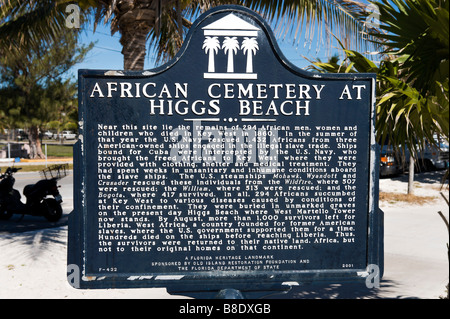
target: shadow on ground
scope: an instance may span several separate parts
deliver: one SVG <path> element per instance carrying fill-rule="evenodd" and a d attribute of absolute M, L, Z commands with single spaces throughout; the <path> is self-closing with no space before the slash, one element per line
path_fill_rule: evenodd
<path fill-rule="evenodd" d="M 18 214 L 13 216 L 8 220 L 4 221 L 0 221 L 0 233 L 18 233 L 49 228 L 60 227 L 68 224 L 68 214 L 64 214 L 58 222 L 51 222 L 47 221 L 44 217 L 40 216 L 33 216 L 27 215 L 23 216 Z"/>
<path fill-rule="evenodd" d="M 444 178 L 446 174 L 446 170 L 440 170 L 436 171 L 427 172 L 419 173 L 415 173 L 414 176 L 414 182 L 417 182 L 427 184 L 433 184 L 438 183 L 442 184 L 444 181 L 446 186 L 447 184 L 448 186 L 448 178 L 446 181 Z M 400 175 L 384 177 L 381 179 L 389 179 L 398 181 L 406 183 L 408 183 L 409 175 L 407 174 L 400 174 Z"/>
<path fill-rule="evenodd" d="M 396 283 L 390 280 L 381 280 L 379 288 L 367 288 L 364 283 L 353 283 L 331 284 L 324 284 L 320 283 L 301 286 L 293 286 L 291 290 L 284 294 L 278 294 L 266 297 L 266 299 L 384 299 L 387 297 L 379 295 L 381 290 L 385 291 L 396 286 Z M 417 297 L 405 296 L 400 295 L 392 297 L 394 299 L 417 299 Z"/>
<path fill-rule="evenodd" d="M 63 227 L 54 227 L 56 228 L 39 229 L 39 230 L 24 232 L 6 233 L 2 233 L 1 236 L 0 250 L 3 251 L 7 247 L 15 247 L 18 249 L 9 249 L 7 259 L 10 264 L 7 269 L 11 270 L 14 269 L 19 264 L 25 265 L 39 260 L 43 260 L 51 265 L 54 261 L 46 255 L 50 248 L 56 245 L 64 248 L 66 244 L 67 230 Z"/>

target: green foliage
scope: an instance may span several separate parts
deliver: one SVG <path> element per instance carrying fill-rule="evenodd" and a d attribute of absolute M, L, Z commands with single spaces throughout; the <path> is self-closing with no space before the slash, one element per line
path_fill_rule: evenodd
<path fill-rule="evenodd" d="M 59 130 L 60 128 L 60 122 L 58 121 L 54 120 L 52 121 L 48 121 L 50 122 L 46 123 L 45 128 L 49 130 Z"/>
<path fill-rule="evenodd" d="M 77 131 L 78 127 L 77 123 L 75 122 L 67 122 L 66 124 L 65 122 L 63 129 L 64 127 L 64 131 L 65 130 Z"/>
<path fill-rule="evenodd" d="M 48 122 L 57 120 L 61 122 L 63 114 L 70 114 L 76 112 L 77 104 L 76 96 L 77 92 L 76 84 L 70 79 L 65 79 L 64 74 L 74 65 L 83 59 L 90 47 L 78 47 L 76 34 L 70 31 L 59 36 L 57 42 L 52 45 L 48 45 L 42 42 L 40 48 L 27 51 L 13 50 L 0 57 L 0 109 L 5 115 L 3 125 L 10 128 L 17 127 L 41 127 Z"/>
<path fill-rule="evenodd" d="M 18 50 L 21 51 L 38 50 L 43 44 L 50 45 L 58 41 L 62 30 L 67 29 L 65 26 L 67 17 L 66 8 L 68 4 L 77 3 L 82 8 L 80 18 L 82 23 L 87 20 L 85 13 L 90 12 L 86 9 L 97 5 L 98 0 L 81 0 L 76 2 L 71 0 L 0 0 L 0 51 Z"/>
<path fill-rule="evenodd" d="M 433 95 L 440 89 L 436 82 L 444 84 L 448 82 L 449 72 L 449 0 L 444 0 L 382 0 L 384 1 L 373 2 L 380 10 L 381 23 L 380 28 L 385 32 L 381 32 L 376 36 L 380 39 L 379 43 L 386 47 L 385 53 L 394 56 L 402 61 L 399 72 L 411 86 L 418 90 L 422 96 Z"/>
<path fill-rule="evenodd" d="M 64 126 L 67 115 L 76 113 L 76 95 L 77 91 L 75 83 L 70 79 L 64 78 L 64 74 L 73 66 L 83 59 L 90 47 L 78 46 L 77 41 L 77 31 L 68 29 L 59 34 L 55 42 L 50 43 L 43 41 L 36 47 L 26 50 L 21 47 L 13 47 L 9 50 L 5 50 L 0 45 L 0 109 L 5 115 L 2 125 L 8 128 L 28 128 L 28 137 L 30 144 L 30 158 L 44 158 L 39 137 L 45 124 L 51 121 L 59 121 Z"/>
<path fill-rule="evenodd" d="M 449 119 L 448 86 L 440 84 L 440 94 L 435 96 L 423 96 L 418 90 L 399 78 L 399 70 L 401 66 L 401 62 L 397 60 L 384 60 L 378 66 L 358 52 L 344 49 L 347 58 L 339 65 L 336 61 L 329 63 L 319 62 L 313 62 L 313 69 L 320 72 L 341 73 L 376 73 L 377 77 L 376 96 L 377 94 L 376 109 L 377 117 L 376 126 L 377 138 L 380 143 L 387 141 L 392 145 L 401 145 L 412 150 L 422 146 L 421 141 L 429 141 L 433 143 L 433 134 L 438 133 L 448 138 Z"/>
<path fill-rule="evenodd" d="M 73 145 L 60 145 L 48 144 L 47 147 L 47 152 L 48 157 L 72 157 L 73 155 Z"/>
<path fill-rule="evenodd" d="M 386 47 L 385 55 L 395 58 L 390 62 L 383 62 L 387 65 L 381 79 L 385 82 L 383 94 L 379 103 L 380 113 L 384 113 L 386 117 L 393 116 L 396 139 L 407 138 L 406 142 L 412 147 L 418 143 L 419 147 L 426 141 L 434 143 L 433 134 L 436 133 L 449 138 L 449 97 L 448 93 L 449 79 L 449 0 L 385 0 L 374 3 L 380 10 L 381 23 L 380 28 L 385 32 L 380 32 L 378 36 L 382 44 Z M 380 124 L 379 129 L 388 135 L 389 125 Z"/>
<path fill-rule="evenodd" d="M 435 143 L 433 135 L 437 134 L 449 138 L 449 116 L 448 41 L 449 18 L 448 1 L 424 0 L 414 0 L 410 1 L 398 0 L 384 1 L 372 2 L 380 8 L 381 30 L 371 33 L 379 38 L 378 42 L 385 47 L 384 58 L 378 65 L 368 59 L 356 51 L 347 50 L 341 45 L 346 55 L 346 59 L 340 64 L 336 61 L 325 63 L 318 61 L 313 62 L 313 70 L 321 72 L 346 73 L 357 72 L 377 74 L 377 116 L 376 129 L 379 142 L 388 142 L 395 146 L 399 145 L 406 146 L 411 150 L 415 151 L 423 146 L 425 142 Z"/>

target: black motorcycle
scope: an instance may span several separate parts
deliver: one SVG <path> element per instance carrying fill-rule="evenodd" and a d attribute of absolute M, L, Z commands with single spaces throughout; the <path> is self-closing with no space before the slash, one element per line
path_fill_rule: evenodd
<path fill-rule="evenodd" d="M 35 184 L 27 185 L 24 188 L 23 193 L 26 199 L 26 203 L 22 203 L 20 192 L 13 188 L 15 181 L 14 174 L 22 168 L 7 167 L 5 174 L 0 175 L 0 220 L 8 220 L 14 214 L 41 216 L 45 217 L 49 222 L 56 222 L 62 217 L 62 208 L 61 206 L 62 198 L 59 192 L 57 180 L 66 175 L 65 165 L 56 165 L 43 171 L 45 178 L 39 181 Z M 47 177 L 46 173 L 51 172 L 57 171 L 56 176 Z"/>

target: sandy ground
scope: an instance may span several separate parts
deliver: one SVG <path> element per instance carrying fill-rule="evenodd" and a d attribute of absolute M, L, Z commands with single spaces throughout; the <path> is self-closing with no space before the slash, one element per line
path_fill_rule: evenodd
<path fill-rule="evenodd" d="M 445 286 L 449 279 L 449 266 L 447 256 L 448 230 L 437 212 L 442 210 L 448 219 L 449 208 L 440 195 L 440 180 L 441 172 L 423 173 L 415 178 L 415 196 L 434 196 L 434 200 L 423 205 L 392 200 L 380 202 L 380 208 L 384 211 L 385 237 L 385 273 L 379 288 L 368 289 L 364 287 L 334 285 L 307 287 L 294 287 L 289 293 L 277 297 L 294 299 L 301 298 L 410 298 L 435 299 L 445 294 Z M 67 226 L 16 233 L 0 233 L 0 299 L 19 298 L 47 298 L 58 299 L 69 298 L 84 299 L 107 298 L 148 298 L 152 299 L 181 298 L 167 294 L 166 289 L 127 289 L 105 290 L 75 290 L 66 282 L 66 260 Z M 380 192 L 407 193 L 407 175 L 394 178 L 380 179 Z M 445 191 L 448 197 L 448 187 Z"/>

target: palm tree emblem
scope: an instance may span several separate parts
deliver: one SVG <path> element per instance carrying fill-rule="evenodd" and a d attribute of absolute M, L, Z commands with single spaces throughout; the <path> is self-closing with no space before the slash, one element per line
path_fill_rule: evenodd
<path fill-rule="evenodd" d="M 228 54 L 227 67 L 227 72 L 234 72 L 234 54 L 236 54 L 238 49 L 239 49 L 239 44 L 237 38 L 238 37 L 225 37 L 222 48 L 224 49 L 225 54 Z"/>
<path fill-rule="evenodd" d="M 253 73 L 253 55 L 256 54 L 256 51 L 259 50 L 258 44 L 256 38 L 252 37 L 253 38 L 245 37 L 242 43 L 242 49 L 243 51 L 247 56 L 246 72 L 249 73 Z"/>
<path fill-rule="evenodd" d="M 211 37 L 207 36 L 204 41 L 202 49 L 204 49 L 205 53 L 209 54 L 208 59 L 208 72 L 215 72 L 215 70 L 214 55 L 217 54 L 219 47 L 220 49 L 220 44 L 218 38 L 219 37 Z"/>

